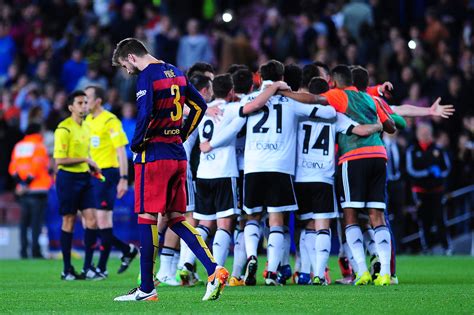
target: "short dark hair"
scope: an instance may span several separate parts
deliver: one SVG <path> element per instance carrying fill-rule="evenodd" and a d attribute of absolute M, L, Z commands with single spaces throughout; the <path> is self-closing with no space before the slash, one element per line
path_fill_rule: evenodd
<path fill-rule="evenodd" d="M 216 72 L 215 71 L 212 65 L 208 63 L 204 62 L 197 62 L 194 64 L 188 69 L 187 74 L 188 78 L 192 77 L 194 74 L 199 73 L 203 74 L 206 72 L 210 72 L 214 74 Z"/>
<path fill-rule="evenodd" d="M 105 91 L 102 87 L 93 85 L 92 85 L 85 88 L 84 91 L 88 89 L 93 89 L 94 91 L 94 95 L 96 99 L 99 99 L 99 97 L 102 101 L 102 103 L 105 103 L 106 99 Z"/>
<path fill-rule="evenodd" d="M 239 70 L 249 70 L 248 66 L 241 64 L 233 64 L 227 69 L 227 73 L 231 74 L 232 75 Z"/>
<path fill-rule="evenodd" d="M 41 128 L 41 124 L 35 122 L 31 122 L 27 127 L 26 132 L 25 130 L 25 135 L 37 134 L 41 132 L 42 126 Z"/>
<path fill-rule="evenodd" d="M 351 70 L 350 70 L 349 66 L 340 64 L 334 67 L 331 72 L 331 75 L 334 81 L 341 85 L 347 86 L 351 86 L 353 83 Z"/>
<path fill-rule="evenodd" d="M 306 88 L 308 88 L 310 82 L 312 78 L 320 76 L 320 72 L 318 68 L 315 64 L 307 64 L 309 65 L 305 65 L 302 70 L 302 86 Z"/>
<path fill-rule="evenodd" d="M 249 93 L 252 87 L 253 83 L 253 75 L 251 71 L 247 69 L 241 69 L 232 74 L 232 76 L 234 87 L 234 91 L 237 93 L 242 93 L 246 94 Z"/>
<path fill-rule="evenodd" d="M 216 98 L 225 98 L 232 89 L 233 87 L 233 83 L 232 78 L 230 74 L 223 74 L 215 77 L 213 81 L 212 80 L 213 91 Z"/>
<path fill-rule="evenodd" d="M 328 65 L 320 61 L 317 61 L 313 62 L 313 66 L 314 64 L 315 66 L 323 68 L 327 73 L 328 74 L 330 74 L 330 69 Z"/>
<path fill-rule="evenodd" d="M 87 97 L 87 96 L 84 91 L 80 90 L 76 90 L 68 95 L 66 102 L 66 106 L 72 105 L 73 104 L 76 97 L 78 97 L 82 96 Z"/>
<path fill-rule="evenodd" d="M 198 73 L 194 75 L 189 79 L 189 80 L 192 85 L 199 91 L 204 88 L 206 88 L 210 87 L 211 83 L 211 82 L 210 78 L 202 74 Z"/>
<path fill-rule="evenodd" d="M 277 81 L 281 80 L 284 74 L 284 65 L 280 62 L 276 60 L 271 60 L 266 63 L 260 66 L 260 73 L 263 80 L 266 80 Z"/>
<path fill-rule="evenodd" d="M 112 66 L 120 66 L 120 60 L 126 58 L 130 54 L 134 54 L 140 57 L 144 56 L 149 53 L 147 49 L 143 43 L 137 39 L 133 38 L 127 38 L 122 40 L 117 44 L 112 57 Z"/>
<path fill-rule="evenodd" d="M 314 77 L 310 82 L 308 86 L 308 89 L 310 93 L 315 94 L 321 94 L 326 92 L 329 90 L 329 86 L 328 82 L 321 77 Z"/>
<path fill-rule="evenodd" d="M 297 91 L 301 87 L 302 77 L 302 69 L 298 66 L 294 64 L 289 64 L 291 65 L 286 65 L 284 71 L 284 80 L 290 87 L 293 91 Z"/>
<path fill-rule="evenodd" d="M 360 91 L 366 91 L 369 83 L 369 75 L 368 71 L 364 68 L 360 66 L 355 66 L 351 68 L 353 83 L 356 88 Z"/>

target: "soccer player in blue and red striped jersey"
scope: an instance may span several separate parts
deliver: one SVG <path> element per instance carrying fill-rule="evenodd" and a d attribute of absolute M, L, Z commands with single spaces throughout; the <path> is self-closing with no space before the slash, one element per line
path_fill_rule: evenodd
<path fill-rule="evenodd" d="M 206 293 L 202 300 L 215 300 L 220 296 L 229 274 L 225 268 L 217 265 L 213 257 L 199 233 L 185 220 L 183 214 L 186 210 L 186 154 L 182 144 L 196 128 L 201 120 L 207 107 L 204 100 L 179 69 L 152 56 L 141 42 L 133 38 L 127 38 L 118 43 L 112 57 L 112 65 L 124 67 L 130 74 L 138 75 L 136 96 L 138 112 L 136 129 L 131 144 L 131 150 L 137 154 L 134 158 L 135 168 L 135 211 L 138 215 L 141 249 L 140 267 L 141 275 L 141 286 L 133 289 L 126 295 L 117 297 L 114 301 L 138 301 L 158 299 L 153 280 L 154 241 L 158 238 L 158 226 L 163 226 L 163 222 L 158 223 L 158 214 L 161 214 L 160 219 L 165 221 L 170 229 L 183 239 L 205 267 L 209 275 Z M 190 112 L 183 126 L 183 107 L 185 103 L 189 106 Z"/>

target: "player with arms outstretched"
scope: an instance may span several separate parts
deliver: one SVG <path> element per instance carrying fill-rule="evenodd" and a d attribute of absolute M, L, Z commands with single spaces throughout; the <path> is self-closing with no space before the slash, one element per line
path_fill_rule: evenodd
<path fill-rule="evenodd" d="M 205 102 L 179 69 L 152 56 L 141 42 L 133 38 L 127 38 L 118 43 L 112 57 L 113 65 L 125 68 L 129 74 L 138 75 L 137 86 L 137 124 L 130 148 L 137 154 L 134 159 L 135 167 L 135 211 L 138 215 L 141 249 L 140 265 L 141 283 L 139 287 L 133 289 L 126 295 L 117 297 L 114 301 L 141 301 L 158 299 L 153 280 L 153 258 L 154 250 L 153 239 L 157 238 L 158 214 L 162 215 L 160 219 L 165 220 L 169 228 L 184 240 L 205 267 L 209 275 L 206 293 L 202 300 L 215 300 L 220 296 L 229 274 L 225 268 L 217 265 L 213 257 L 199 233 L 185 221 L 183 214 L 186 210 L 186 154 L 182 144 L 198 125 L 207 107 Z M 186 123 L 182 126 L 183 116 L 183 108 L 185 101 L 191 109 Z"/>

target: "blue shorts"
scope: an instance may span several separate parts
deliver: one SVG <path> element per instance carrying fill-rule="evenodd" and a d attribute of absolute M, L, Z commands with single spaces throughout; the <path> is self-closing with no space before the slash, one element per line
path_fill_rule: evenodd
<path fill-rule="evenodd" d="M 97 202 L 96 209 L 103 210 L 113 210 L 116 198 L 117 192 L 117 186 L 120 179 L 120 173 L 118 168 L 106 168 L 102 170 L 102 175 L 106 178 L 105 182 L 102 182 L 93 176 L 92 181 Z"/>
<path fill-rule="evenodd" d="M 59 170 L 56 179 L 56 187 L 59 204 L 59 211 L 60 215 L 76 214 L 78 210 L 81 211 L 87 209 L 96 207 L 96 201 L 92 184 L 92 177 L 88 172 L 82 173 L 75 173 L 62 170 Z"/>

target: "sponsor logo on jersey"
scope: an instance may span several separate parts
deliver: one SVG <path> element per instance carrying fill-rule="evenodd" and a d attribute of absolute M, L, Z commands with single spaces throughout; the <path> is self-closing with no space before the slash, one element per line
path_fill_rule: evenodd
<path fill-rule="evenodd" d="M 136 100 L 139 101 L 137 100 L 143 96 L 145 96 L 147 91 L 145 90 L 141 90 L 137 92 L 136 95 Z"/>
<path fill-rule="evenodd" d="M 302 160 L 300 165 L 302 168 L 315 169 L 324 169 L 324 163 L 320 161 L 318 162 L 311 161 L 307 160 Z"/>
<path fill-rule="evenodd" d="M 205 157 L 205 159 L 209 161 L 214 160 L 215 160 L 215 154 L 213 153 L 209 153 L 211 154 L 206 154 Z"/>
<path fill-rule="evenodd" d="M 282 143 L 280 142 L 270 142 L 256 141 L 251 143 L 251 149 L 255 150 L 264 151 L 278 151 L 281 149 Z"/>
<path fill-rule="evenodd" d="M 164 135 L 179 135 L 180 133 L 180 129 L 178 128 L 174 129 L 168 129 L 164 130 Z"/>

